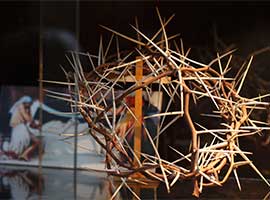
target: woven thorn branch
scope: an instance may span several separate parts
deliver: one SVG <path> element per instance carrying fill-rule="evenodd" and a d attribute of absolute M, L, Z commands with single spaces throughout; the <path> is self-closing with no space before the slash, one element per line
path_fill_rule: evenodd
<path fill-rule="evenodd" d="M 164 21 L 157 10 L 158 16 L 161 26 L 154 36 L 148 37 L 139 30 L 138 23 L 132 27 L 136 32 L 138 38 L 134 39 L 104 26 L 101 27 L 113 33 L 105 49 L 103 38 L 100 39 L 99 51 L 97 57 L 88 53 L 70 52 L 68 59 L 73 69 L 73 73 L 66 73 L 68 81 L 64 83 L 56 82 L 55 83 L 68 85 L 70 98 L 62 94 L 52 93 L 48 95 L 70 102 L 72 110 L 76 104 L 82 117 L 89 125 L 89 133 L 105 151 L 107 171 L 113 175 L 122 177 L 123 183 L 128 179 L 138 179 L 133 174 L 138 174 L 146 179 L 153 179 L 165 183 L 168 193 L 177 180 L 192 179 L 194 184 L 193 195 L 198 197 L 205 186 L 222 186 L 233 173 L 239 189 L 241 189 L 240 181 L 237 174 L 238 167 L 248 165 L 270 186 L 268 182 L 248 157 L 249 152 L 243 151 L 239 146 L 239 140 L 244 137 L 260 133 L 262 130 L 269 129 L 264 123 L 251 118 L 251 113 L 258 109 L 265 109 L 269 104 L 261 100 L 266 96 L 249 99 L 241 96 L 240 93 L 253 58 L 252 56 L 235 77 L 226 77 L 230 69 L 230 64 L 234 50 L 222 54 L 207 64 L 203 64 L 188 57 L 190 50 L 185 51 L 181 39 L 179 45 L 174 39 L 179 35 L 167 36 L 166 27 L 174 15 Z M 161 158 L 158 148 L 160 134 L 168 134 L 167 128 L 183 116 L 186 121 L 191 133 L 191 150 L 186 154 L 182 153 L 179 149 L 170 147 L 180 158 L 172 162 Z M 164 93 L 169 99 L 168 103 L 162 111 L 144 116 L 137 116 L 135 108 L 129 97 L 134 96 L 137 91 L 141 91 L 144 98 L 149 100 L 153 92 L 153 85 L 158 86 L 155 92 Z M 214 129 L 209 129 L 194 121 L 190 111 L 190 103 L 199 104 L 202 99 L 209 99 L 214 109 L 211 113 L 200 113 L 211 121 L 217 118 L 222 122 Z M 139 124 L 152 152 L 138 152 L 131 146 L 130 137 Z M 137 45 L 130 51 L 120 51 L 119 37 Z M 146 123 L 149 119 L 155 120 L 157 129 L 153 134 Z M 89 60 L 90 66 L 87 70 L 80 60 L 81 55 Z M 142 67 L 142 75 L 139 80 L 135 73 L 138 67 Z M 205 138 L 211 138 L 210 143 L 201 143 Z M 171 110 L 175 103 L 180 103 L 176 110 Z M 169 116 L 172 120 L 168 123 L 164 123 Z M 163 98 L 158 98 L 159 105 Z M 189 161 L 189 165 L 181 164 Z M 109 55 L 112 50 L 116 53 Z M 75 97 L 79 100 L 74 102 Z M 127 184 L 121 184 L 120 187 Z"/>

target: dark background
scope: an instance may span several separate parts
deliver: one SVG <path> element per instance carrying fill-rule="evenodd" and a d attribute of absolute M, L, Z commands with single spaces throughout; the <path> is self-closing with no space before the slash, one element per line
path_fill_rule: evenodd
<path fill-rule="evenodd" d="M 59 64 L 68 66 L 64 54 L 69 50 L 76 49 L 76 28 L 79 28 L 79 43 L 81 51 L 88 51 L 93 54 L 97 54 L 99 35 L 103 34 L 105 39 L 110 35 L 97 25 L 101 24 L 105 25 L 133 37 L 135 33 L 129 25 L 134 23 L 134 17 L 137 16 L 140 24 L 140 29 L 147 35 L 152 35 L 159 26 L 159 22 L 155 10 L 155 6 L 158 6 L 162 15 L 167 19 L 174 13 L 176 14 L 175 18 L 169 23 L 167 31 L 171 34 L 180 33 L 186 47 L 192 47 L 192 52 L 207 51 L 215 56 L 215 52 L 220 50 L 215 41 L 215 33 L 228 46 L 232 44 L 238 49 L 237 54 L 245 57 L 250 53 L 256 50 L 264 47 L 270 45 L 270 3 L 266 2 L 236 1 L 237 2 L 221 1 L 140 1 L 136 2 L 128 1 L 103 1 L 99 2 L 91 1 L 79 1 L 79 3 L 70 0 L 57 2 L 51 1 L 20 1 L 0 2 L 0 22 L 1 26 L 0 39 L 0 58 L 1 72 L 0 78 L 1 84 L 9 84 L 38 85 L 39 37 L 42 32 L 44 67 L 44 78 L 53 80 L 58 79 L 64 79 L 64 75 L 59 66 Z M 135 44 L 123 42 L 125 40 L 120 40 L 121 48 L 123 49 L 132 47 Z M 205 57 L 198 57 L 199 60 L 208 59 Z M 269 60 L 264 62 L 263 67 L 269 63 Z"/>

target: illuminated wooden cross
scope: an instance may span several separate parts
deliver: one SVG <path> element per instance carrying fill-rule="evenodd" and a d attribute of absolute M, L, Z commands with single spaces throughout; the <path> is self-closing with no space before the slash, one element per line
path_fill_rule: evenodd
<path fill-rule="evenodd" d="M 139 161 L 141 157 L 141 145 L 142 121 L 143 113 L 142 111 L 143 101 L 142 97 L 143 93 L 142 89 L 139 89 L 135 91 L 135 118 L 136 116 L 134 131 L 134 152 Z M 136 63 L 135 76 L 135 77 L 137 81 L 141 81 L 143 77 L 143 62 L 142 60 Z M 135 158 L 134 160 L 134 164 L 138 165 L 138 164 Z"/>

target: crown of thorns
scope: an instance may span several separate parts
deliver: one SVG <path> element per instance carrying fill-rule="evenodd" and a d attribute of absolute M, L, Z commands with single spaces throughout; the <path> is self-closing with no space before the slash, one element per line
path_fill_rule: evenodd
<path fill-rule="evenodd" d="M 142 177 L 164 182 L 169 192 L 176 181 L 183 179 L 192 179 L 194 183 L 193 195 L 199 196 L 204 186 L 216 185 L 221 186 L 228 178 L 232 172 L 239 188 L 241 188 L 237 173 L 237 167 L 244 165 L 249 165 L 269 185 L 267 181 L 254 165 L 248 157 L 249 152 L 242 151 L 239 146 L 239 139 L 259 132 L 268 127 L 261 127 L 261 123 L 251 118 L 251 114 L 253 110 L 264 108 L 268 104 L 261 101 L 261 97 L 250 99 L 241 96 L 240 92 L 252 61 L 253 57 L 242 67 L 235 77 L 226 77 L 230 67 L 233 50 L 223 53 L 207 64 L 203 64 L 188 57 L 190 50 L 185 51 L 181 39 L 179 44 L 174 40 L 179 35 L 168 36 L 165 27 L 171 20 L 173 16 L 163 21 L 158 10 L 157 12 L 161 27 L 152 38 L 140 32 L 138 25 L 131 27 L 137 32 L 137 39 L 130 37 L 103 26 L 102 27 L 112 33 L 110 40 L 105 48 L 101 37 L 99 48 L 98 57 L 87 53 L 72 52 L 68 58 L 74 71 L 72 74 L 66 74 L 68 79 L 71 99 L 65 99 L 71 103 L 72 109 L 75 105 L 89 126 L 89 133 L 105 151 L 106 157 L 106 166 L 109 173 L 121 177 L 123 182 L 127 179 L 137 180 L 134 174 L 138 174 Z M 191 151 L 185 156 L 179 149 L 171 148 L 180 158 L 172 162 L 162 159 L 158 151 L 159 135 L 167 134 L 166 129 L 181 117 L 185 118 L 191 133 Z M 153 85 L 157 85 L 155 90 L 168 96 L 169 100 L 167 105 L 157 113 L 139 116 L 136 112 L 136 103 L 141 100 L 136 95 L 150 97 L 153 92 Z M 204 98 L 208 98 L 213 106 L 212 113 L 203 115 L 214 121 L 216 117 L 221 120 L 221 124 L 214 129 L 209 129 L 194 121 L 190 113 L 190 102 L 198 103 Z M 127 137 L 139 126 L 146 137 L 149 145 L 152 149 L 152 153 L 134 150 Z M 119 37 L 136 44 L 136 48 L 129 51 L 119 51 Z M 80 60 L 80 56 L 85 56 L 89 61 L 92 71 L 85 72 Z M 153 136 L 146 123 L 147 119 L 155 119 L 157 127 Z M 211 138 L 211 142 L 207 144 L 200 143 L 205 137 Z M 175 101 L 180 103 L 176 110 L 170 110 Z M 128 99 L 131 95 L 135 95 L 133 104 Z M 170 116 L 172 120 L 168 123 L 164 123 L 165 119 Z M 191 166 L 182 165 L 182 161 L 188 161 Z M 115 50 L 114 54 L 109 55 L 110 50 Z"/>

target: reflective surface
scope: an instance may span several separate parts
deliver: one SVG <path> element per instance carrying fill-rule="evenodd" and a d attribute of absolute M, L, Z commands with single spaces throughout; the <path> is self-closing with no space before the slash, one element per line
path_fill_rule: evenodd
<path fill-rule="evenodd" d="M 98 172 L 80 171 L 74 172 L 73 170 L 55 169 L 44 168 L 40 171 L 36 168 L 26 168 L 10 166 L 0 166 L 0 199 L 85 199 L 109 199 L 120 184 L 115 178 L 109 177 L 106 174 Z M 231 179 L 222 187 L 213 187 L 204 189 L 200 199 L 269 199 L 269 189 L 265 183 L 257 179 L 241 179 L 242 192 L 238 190 L 235 180 Z M 141 199 L 192 199 L 192 184 L 188 181 L 177 182 L 168 195 L 164 184 L 154 184 L 151 186 L 144 186 L 141 184 L 128 183 L 130 187 L 134 191 L 139 195 Z M 116 196 L 116 199 L 135 199 L 127 188 L 124 186 Z"/>
<path fill-rule="evenodd" d="M 108 199 L 108 186 L 105 174 L 100 173 L 86 172 L 80 172 L 74 173 L 74 170 L 52 169 L 45 169 L 43 168 L 41 174 L 37 168 L 25 168 L 11 167 L 1 166 L 0 171 L 0 188 L 0 199 L 70 199 Z"/>

